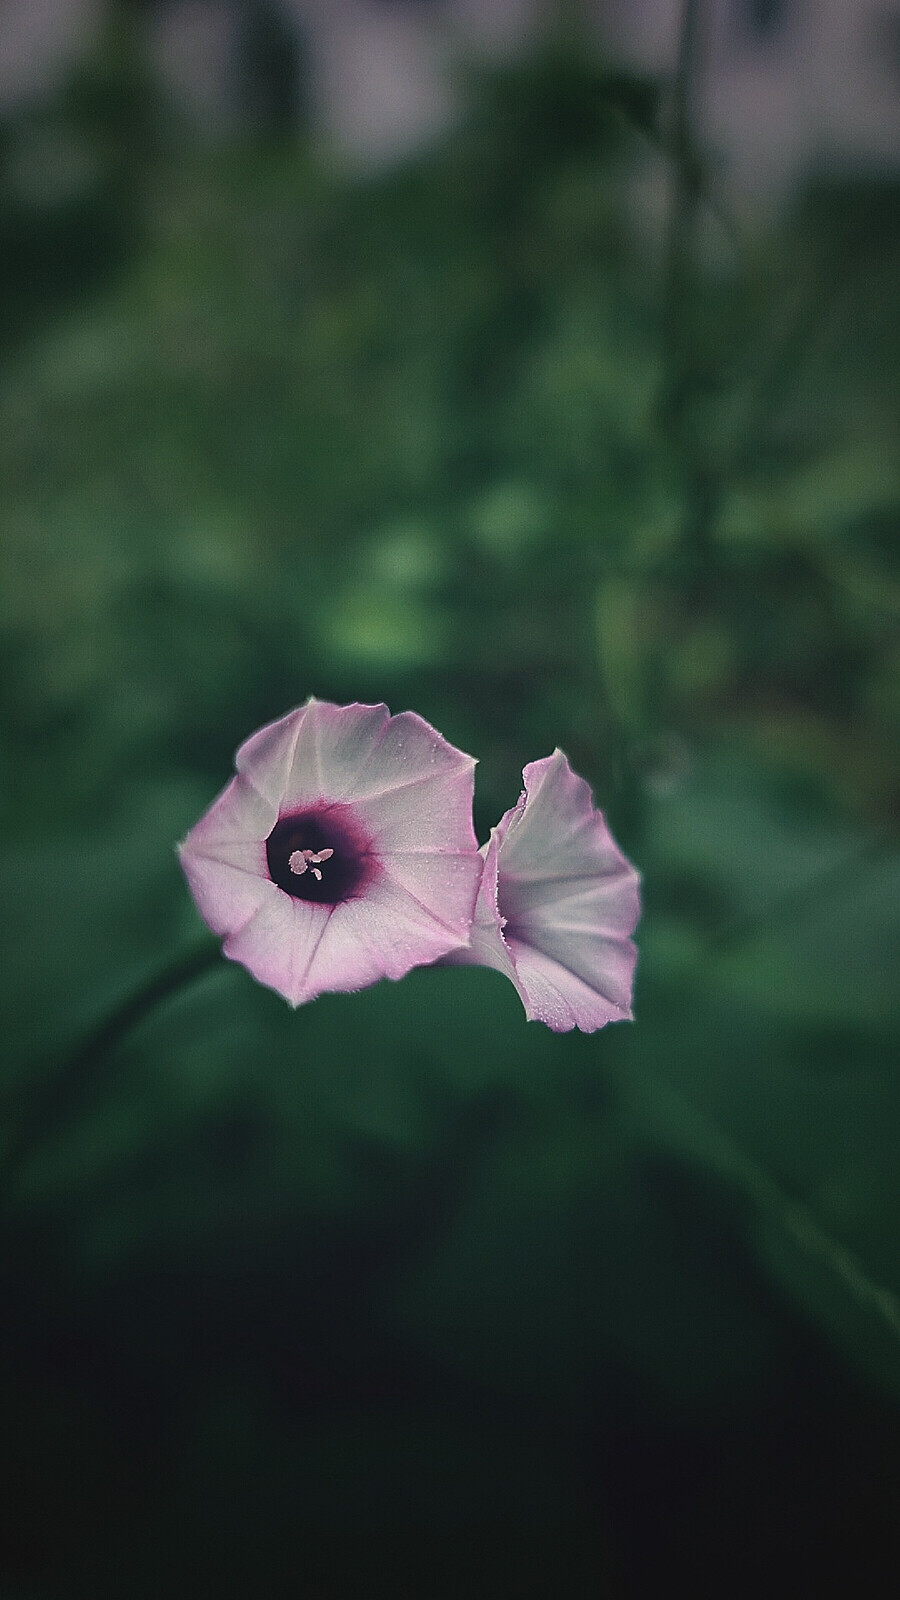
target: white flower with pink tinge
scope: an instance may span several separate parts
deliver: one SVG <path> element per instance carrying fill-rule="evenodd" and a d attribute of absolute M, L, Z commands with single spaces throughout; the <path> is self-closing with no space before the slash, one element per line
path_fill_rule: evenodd
<path fill-rule="evenodd" d="M 543 1022 L 554 1031 L 594 1031 L 611 1021 L 630 1019 L 633 978 L 637 952 L 631 937 L 640 914 L 639 875 L 616 846 L 602 813 L 595 808 L 589 785 L 572 771 L 564 754 L 560 750 L 523 768 L 524 788 L 516 807 L 506 812 L 482 851 L 484 865 L 470 945 L 446 958 L 449 963 L 492 966 L 513 981 L 529 1019 Z"/>
<path fill-rule="evenodd" d="M 223 952 L 296 1006 L 324 992 L 357 990 L 384 977 L 395 979 L 468 943 L 482 866 L 471 821 L 475 762 L 410 711 L 392 717 L 385 705 L 338 705 L 314 699 L 253 735 L 236 752 L 236 775 L 179 847 L 180 860 L 201 915 L 214 933 L 224 937 Z"/>

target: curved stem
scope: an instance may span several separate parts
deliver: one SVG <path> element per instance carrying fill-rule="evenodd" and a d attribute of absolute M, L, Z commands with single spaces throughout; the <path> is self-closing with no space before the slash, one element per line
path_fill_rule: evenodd
<path fill-rule="evenodd" d="M 30 1155 L 56 1123 L 77 1101 L 84 1089 L 97 1083 L 98 1073 L 118 1044 L 162 1003 L 213 968 L 222 957 L 219 942 L 205 939 L 194 947 L 163 966 L 137 986 L 93 1026 L 69 1054 L 59 1072 L 51 1078 L 11 1139 L 0 1184 L 0 1193 L 9 1191 Z"/>

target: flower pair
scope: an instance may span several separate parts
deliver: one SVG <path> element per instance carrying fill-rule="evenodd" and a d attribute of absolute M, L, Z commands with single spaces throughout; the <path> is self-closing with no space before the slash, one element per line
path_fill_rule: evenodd
<path fill-rule="evenodd" d="M 574 774 L 561 750 L 524 768 L 524 792 L 479 852 L 471 821 L 475 763 L 411 711 L 392 717 L 385 706 L 339 706 L 314 699 L 253 735 L 236 752 L 236 775 L 179 847 L 180 859 L 199 910 L 212 931 L 224 938 L 224 952 L 296 1006 L 326 991 L 349 991 L 439 960 L 488 965 L 512 980 L 529 1016 L 557 1031 L 594 1029 L 629 1015 L 636 951 L 630 937 L 639 915 L 638 875 L 618 850 L 584 780 Z"/>

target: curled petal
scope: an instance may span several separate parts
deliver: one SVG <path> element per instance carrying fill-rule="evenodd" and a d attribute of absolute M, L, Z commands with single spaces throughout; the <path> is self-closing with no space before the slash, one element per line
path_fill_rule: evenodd
<path fill-rule="evenodd" d="M 524 768 L 524 789 L 517 806 L 505 814 L 483 852 L 484 866 L 469 950 L 451 956 L 451 961 L 484 963 L 504 973 L 515 985 L 530 1020 L 540 1020 L 555 1031 L 593 1031 L 610 1021 L 631 1018 L 631 997 L 636 950 L 631 938 L 640 910 L 638 875 L 617 847 L 585 781 L 573 773 L 565 756 L 559 751 Z"/>

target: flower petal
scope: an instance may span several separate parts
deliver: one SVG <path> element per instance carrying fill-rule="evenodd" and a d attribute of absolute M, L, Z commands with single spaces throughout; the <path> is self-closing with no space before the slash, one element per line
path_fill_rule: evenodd
<path fill-rule="evenodd" d="M 425 720 L 410 711 L 391 717 L 385 705 L 339 707 L 313 700 L 307 705 L 283 804 L 287 810 L 319 797 L 353 802 L 375 838 L 385 848 L 477 849 L 471 815 L 474 760 L 445 741 Z"/>
<path fill-rule="evenodd" d="M 273 893 L 265 898 L 254 916 L 224 939 L 223 954 L 246 967 L 259 982 L 276 990 L 294 1006 L 311 997 L 308 991 L 309 971 L 330 920 L 333 909 L 329 906 L 293 898 L 285 894 L 274 885 L 269 885 Z"/>
<path fill-rule="evenodd" d="M 263 903 L 273 886 L 270 882 L 265 859 L 265 840 L 272 825 L 273 807 L 239 776 L 230 782 L 179 846 L 180 861 L 201 914 L 213 932 L 221 935 L 246 922 Z"/>
<path fill-rule="evenodd" d="M 210 859 L 232 861 L 238 865 L 245 865 L 253 857 L 264 859 L 264 844 L 277 818 L 277 809 L 250 785 L 245 778 L 238 776 L 230 781 L 189 833 L 180 848 L 182 854 L 201 855 Z"/>
<path fill-rule="evenodd" d="M 382 736 L 374 747 L 369 758 L 354 775 L 350 796 L 358 800 L 376 801 L 394 794 L 412 784 L 454 773 L 473 773 L 475 760 L 452 745 L 425 720 L 413 712 L 404 712 L 391 717 L 385 725 Z"/>
<path fill-rule="evenodd" d="M 223 936 L 243 927 L 264 906 L 281 893 L 267 878 L 241 867 L 193 854 L 183 847 L 180 853 L 181 863 L 197 906 L 204 920 L 213 933 Z"/>
<path fill-rule="evenodd" d="M 631 1020 L 630 994 L 636 951 L 631 941 L 610 942 L 591 952 L 594 970 L 583 976 L 572 969 L 572 948 L 552 951 L 511 936 L 507 941 L 517 974 L 517 986 L 529 1020 L 540 1020 L 555 1031 L 570 1031 L 574 1026 L 585 1032 L 594 1031 L 612 1020 Z M 622 1003 L 612 998 L 607 989 L 622 995 Z"/>
<path fill-rule="evenodd" d="M 485 862 L 469 950 L 449 958 L 459 962 L 476 961 L 504 972 L 516 986 L 530 1020 L 540 1020 L 557 1032 L 577 1027 L 586 1032 L 631 1015 L 631 991 L 636 950 L 630 938 L 640 910 L 638 875 L 617 848 L 601 813 L 594 808 L 589 785 L 574 774 L 559 749 L 551 756 L 524 768 L 525 789 L 517 805 L 505 814 L 484 852 Z"/>
<path fill-rule="evenodd" d="M 510 921 L 518 922 L 525 918 L 538 923 L 550 914 L 554 922 L 575 929 L 597 931 L 615 939 L 627 923 L 633 928 L 639 916 L 639 892 L 636 874 L 619 869 L 608 873 L 554 880 L 553 900 L 548 902 L 547 879 L 504 878 L 504 908 Z"/>
<path fill-rule="evenodd" d="M 334 908 L 327 926 L 308 966 L 302 990 L 292 1002 L 311 999 L 322 992 L 356 990 L 385 977 L 398 980 L 416 966 L 432 963 L 461 942 L 457 930 L 445 925 L 435 914 L 405 890 L 383 879 L 357 900 L 350 900 Z"/>
<path fill-rule="evenodd" d="M 467 946 L 449 953 L 442 964 L 455 965 L 484 965 L 499 971 L 518 987 L 516 967 L 503 935 L 503 920 L 500 915 L 497 894 L 498 870 L 499 828 L 493 828 L 489 840 L 480 853 L 483 865 L 469 942 Z"/>
<path fill-rule="evenodd" d="M 265 726 L 244 741 L 236 753 L 235 764 L 237 771 L 257 793 L 268 801 L 278 811 L 281 807 L 292 765 L 300 730 L 307 708 L 304 706 Z"/>
<path fill-rule="evenodd" d="M 298 735 L 283 797 L 283 809 L 292 810 L 325 797 L 332 802 L 346 800 L 354 793 L 358 775 L 365 770 L 382 742 L 391 719 L 387 706 L 354 704 L 343 706 L 310 698 L 298 712 Z"/>
<path fill-rule="evenodd" d="M 599 873 L 616 872 L 628 867 L 608 831 L 602 813 L 595 809 L 589 784 L 573 772 L 564 754 L 558 748 L 552 756 L 527 764 L 523 773 L 525 788 L 519 803 L 501 822 L 501 868 L 505 884 L 510 885 L 520 876 L 533 885 L 549 880 L 556 884 L 580 877 L 592 882 Z"/>
<path fill-rule="evenodd" d="M 478 853 L 472 821 L 473 764 L 455 772 L 433 773 L 411 780 L 377 796 L 356 801 L 354 807 L 380 855 L 418 851 L 461 852 Z"/>
<path fill-rule="evenodd" d="M 359 898 L 333 907 L 290 898 L 276 890 L 277 901 L 267 901 L 250 921 L 224 942 L 224 954 L 246 966 L 259 981 L 277 990 L 295 1006 L 311 1000 L 324 992 L 351 992 L 384 978 L 399 979 L 417 965 L 430 964 L 461 942 L 460 930 L 448 925 L 408 891 L 384 879 Z"/>
<path fill-rule="evenodd" d="M 398 905 L 405 906 L 407 898 L 424 909 L 432 921 L 448 934 L 447 946 L 468 943 L 475 903 L 481 876 L 481 861 L 477 852 L 418 852 L 395 852 L 385 856 L 382 861 L 383 885 L 405 897 Z"/>
<path fill-rule="evenodd" d="M 296 719 L 281 796 L 281 810 L 290 811 L 326 798 L 333 802 L 355 797 L 368 769 L 373 767 L 374 777 L 368 780 L 375 788 L 379 788 L 386 763 L 380 752 L 394 720 L 385 704 L 340 706 L 311 698 L 291 716 Z M 390 760 L 387 768 L 394 775 Z"/>
<path fill-rule="evenodd" d="M 303 708 L 281 806 L 285 813 L 322 800 L 349 803 L 380 856 L 396 851 L 437 850 L 443 852 L 477 852 L 472 820 L 473 759 L 448 743 L 423 719 L 410 711 L 391 717 L 385 705 L 339 707 L 313 699 Z"/>

